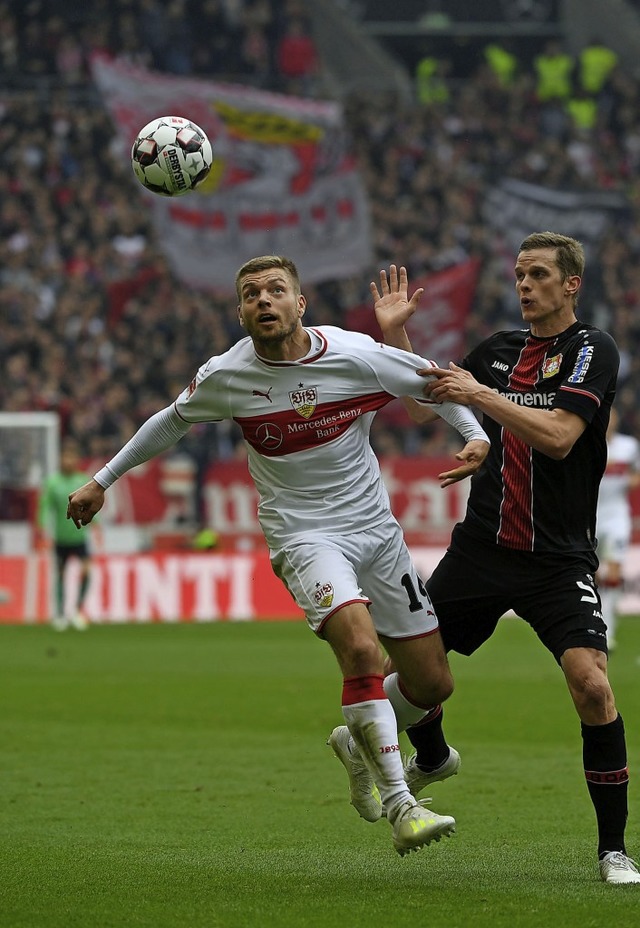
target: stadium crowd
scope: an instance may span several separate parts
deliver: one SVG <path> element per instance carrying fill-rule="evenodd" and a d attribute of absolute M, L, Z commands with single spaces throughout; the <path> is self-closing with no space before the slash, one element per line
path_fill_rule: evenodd
<path fill-rule="evenodd" d="M 239 81 L 280 92 L 319 96 L 322 92 L 321 71 L 303 1 L 251 0 L 98 0 L 82 5 L 66 0 L 0 0 L 0 251 L 0 357 L 5 374 L 0 385 L 0 410 L 58 410 L 65 435 L 77 439 L 90 457 L 109 457 L 150 413 L 172 401 L 207 356 L 226 350 L 239 336 L 234 303 L 178 286 L 156 242 L 149 216 L 139 208 L 131 166 L 115 155 L 111 121 L 90 82 L 89 57 L 93 51 L 122 56 L 160 70 Z M 506 176 L 558 190 L 618 192 L 627 206 L 598 242 L 581 303 L 581 317 L 608 329 L 618 341 L 623 360 L 618 403 L 624 429 L 640 435 L 640 185 L 640 82 L 614 62 L 596 90 L 582 85 L 576 60 L 567 95 L 543 95 L 536 63 L 515 60 L 505 74 L 488 55 L 462 84 L 445 66 L 444 91 L 429 99 L 422 91 L 410 105 L 390 98 L 354 96 L 344 101 L 355 151 L 370 195 L 375 259 L 366 275 L 306 288 L 309 322 L 344 324 L 350 308 L 370 302 L 368 282 L 391 262 L 405 263 L 411 279 L 478 256 L 482 270 L 465 337 L 469 347 L 497 327 L 512 327 L 520 316 L 511 285 L 511 257 L 501 236 L 484 221 L 482 207 L 488 187 Z M 372 437 L 378 452 L 438 452 L 450 437 L 447 429 L 396 426 L 379 418 Z M 238 451 L 235 430 L 217 426 L 213 431 L 216 455 L 229 456 Z M 201 429 L 185 440 L 196 457 L 202 453 Z M 590 102 L 587 113 L 573 103 Z"/>

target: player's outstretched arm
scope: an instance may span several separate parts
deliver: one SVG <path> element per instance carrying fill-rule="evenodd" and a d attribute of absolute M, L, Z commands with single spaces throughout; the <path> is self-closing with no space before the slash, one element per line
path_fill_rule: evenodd
<path fill-rule="evenodd" d="M 104 503 L 104 490 L 108 488 L 120 477 L 129 470 L 173 446 L 190 428 L 192 424 L 182 419 L 172 405 L 151 416 L 138 430 L 135 434 L 105 466 L 95 474 L 93 479 L 70 495 L 66 518 L 72 519 L 77 528 L 88 523 Z"/>

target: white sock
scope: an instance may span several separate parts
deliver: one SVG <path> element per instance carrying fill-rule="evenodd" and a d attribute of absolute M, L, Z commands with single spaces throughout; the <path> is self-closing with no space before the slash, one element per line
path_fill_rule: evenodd
<path fill-rule="evenodd" d="M 392 706 L 388 699 L 374 699 L 358 703 L 343 705 L 343 713 L 350 732 L 361 758 L 371 773 L 380 793 L 382 803 L 386 807 L 389 820 L 393 822 L 394 812 L 400 804 L 407 800 L 414 802 L 408 790 L 404 777 L 403 764 L 398 742 L 398 733 L 395 714 Z"/>
<path fill-rule="evenodd" d="M 418 706 L 409 701 L 400 688 L 398 674 L 395 672 L 388 675 L 384 681 L 384 689 L 387 696 L 393 707 L 396 717 L 398 732 L 402 732 L 412 725 L 416 724 L 420 721 L 428 714 L 429 710 Z"/>

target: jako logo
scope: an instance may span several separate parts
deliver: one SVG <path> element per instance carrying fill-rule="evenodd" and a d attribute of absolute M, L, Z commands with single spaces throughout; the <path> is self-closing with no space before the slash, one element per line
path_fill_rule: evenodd
<path fill-rule="evenodd" d="M 496 369 L 506 372 L 509 368 L 508 364 L 502 362 L 496 361 L 495 360 L 491 366 Z"/>

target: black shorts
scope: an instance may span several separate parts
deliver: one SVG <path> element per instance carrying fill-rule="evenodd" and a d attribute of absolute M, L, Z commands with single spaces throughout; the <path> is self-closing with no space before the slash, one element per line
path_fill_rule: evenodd
<path fill-rule="evenodd" d="M 450 546 L 428 581 L 426 586 L 436 611 L 445 648 L 467 655 L 472 653 L 492 635 L 501 616 L 512 610 L 529 624 L 558 662 L 566 649 L 574 647 L 594 648 L 607 653 L 606 631 L 600 598 L 594 579 L 597 560 L 592 552 L 564 554 L 531 553 L 501 547 L 478 538 L 459 524 L 454 530 Z"/>
<path fill-rule="evenodd" d="M 81 560 L 87 560 L 89 557 L 88 547 L 85 541 L 75 545 L 69 545 L 55 544 L 55 550 L 56 560 L 60 570 L 63 570 L 68 560 L 72 558 L 77 558 Z"/>

